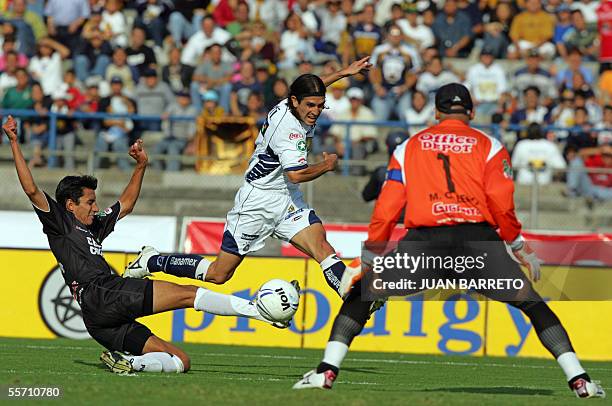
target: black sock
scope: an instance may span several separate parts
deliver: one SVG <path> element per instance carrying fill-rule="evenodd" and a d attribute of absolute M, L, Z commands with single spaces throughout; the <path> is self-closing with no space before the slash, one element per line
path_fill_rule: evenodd
<path fill-rule="evenodd" d="M 330 364 L 323 362 L 321 362 L 318 366 L 316 370 L 317 373 L 322 373 L 328 370 L 331 370 L 337 377 L 339 373 L 339 368 Z"/>
<path fill-rule="evenodd" d="M 195 273 L 199 263 L 203 259 L 200 255 L 184 254 L 173 254 L 168 256 L 160 255 L 153 255 L 148 261 L 147 265 L 150 272 L 163 272 L 180 277 L 185 277 L 195 279 Z"/>

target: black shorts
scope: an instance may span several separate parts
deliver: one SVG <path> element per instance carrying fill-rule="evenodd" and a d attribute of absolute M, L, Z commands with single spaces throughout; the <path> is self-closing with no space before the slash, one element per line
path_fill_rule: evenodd
<path fill-rule="evenodd" d="M 146 342 L 153 334 L 147 327 L 135 321 L 135 319 L 152 314 L 153 308 L 153 281 L 146 279 L 129 279 L 113 275 L 108 277 L 96 279 L 86 286 L 81 295 L 81 305 L 85 326 L 92 337 L 107 349 L 128 352 L 135 355 L 140 355 Z"/>
<path fill-rule="evenodd" d="M 542 301 L 541 297 L 534 291 L 530 281 L 517 262 L 512 259 L 507 250 L 505 244 L 494 229 L 487 223 L 471 223 L 459 225 L 417 228 L 409 230 L 402 240 L 409 242 L 428 242 L 436 252 L 445 252 L 457 256 L 469 256 L 474 257 L 479 255 L 481 246 L 486 246 L 487 260 L 487 265 L 484 269 L 466 272 L 465 277 L 476 279 L 510 279 L 523 281 L 525 288 L 520 293 L 511 289 L 502 291 L 498 290 L 476 289 L 476 291 L 491 299 L 507 302 L 522 301 Z M 458 277 L 454 271 L 452 277 Z"/>

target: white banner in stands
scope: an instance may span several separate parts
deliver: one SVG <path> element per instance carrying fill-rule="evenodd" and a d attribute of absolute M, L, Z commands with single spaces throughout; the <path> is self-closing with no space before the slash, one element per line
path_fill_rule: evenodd
<path fill-rule="evenodd" d="M 174 252 L 176 247 L 176 239 L 177 221 L 175 217 L 167 216 L 149 216 L 129 215 L 118 222 L 113 233 L 103 242 L 103 251 L 138 252 L 143 245 L 150 245 L 162 252 Z M 1 226 L 0 239 L 0 248 L 45 249 L 49 248 L 47 239 L 42 230 L 42 225 L 33 211 L 0 211 L 0 222 Z"/>

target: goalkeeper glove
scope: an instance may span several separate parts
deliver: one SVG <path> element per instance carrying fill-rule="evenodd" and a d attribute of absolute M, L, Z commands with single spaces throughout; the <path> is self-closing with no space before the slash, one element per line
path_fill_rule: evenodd
<path fill-rule="evenodd" d="M 532 281 L 536 282 L 540 279 L 541 275 L 540 268 L 540 261 L 533 250 L 526 242 L 520 234 L 519 236 L 515 241 L 510 244 L 510 246 L 514 255 L 520 263 L 520 264 L 528 268 Z"/>

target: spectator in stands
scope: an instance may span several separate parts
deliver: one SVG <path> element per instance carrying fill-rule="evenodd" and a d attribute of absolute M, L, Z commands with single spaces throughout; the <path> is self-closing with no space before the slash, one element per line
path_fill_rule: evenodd
<path fill-rule="evenodd" d="M 111 62 L 112 53 L 113 53 L 111 45 L 103 39 L 103 35 L 101 31 L 96 29 L 91 31 L 90 37 L 82 42 L 79 47 L 73 60 L 75 72 L 79 80 L 84 83 L 89 76 L 98 76 L 103 77 L 106 71 L 108 66 Z"/>
<path fill-rule="evenodd" d="M 131 45 L 126 49 L 127 57 L 127 64 L 137 69 L 139 76 L 149 69 L 157 69 L 157 60 L 154 52 L 150 47 L 145 44 L 146 33 L 143 27 L 139 26 L 135 26 L 132 28 L 131 39 Z"/>
<path fill-rule="evenodd" d="M 511 124 L 526 126 L 532 123 L 536 123 L 540 125 L 546 124 L 549 120 L 549 113 L 547 108 L 541 104 L 540 98 L 541 94 L 540 89 L 534 86 L 529 86 L 523 92 L 523 102 L 522 107 L 512 113 L 510 120 Z M 524 130 L 519 130 L 517 133 L 517 141 L 519 141 L 527 136 L 527 132 Z"/>
<path fill-rule="evenodd" d="M 106 80 L 110 82 L 112 78 L 121 78 L 122 88 L 128 94 L 133 93 L 138 76 L 139 76 L 136 68 L 127 64 L 127 54 L 125 49 L 118 47 L 113 51 L 112 62 L 108 65 L 104 76 Z"/>
<path fill-rule="evenodd" d="M 79 82 L 73 69 L 68 69 L 63 76 L 63 83 L 61 87 L 68 95 L 67 99 L 67 103 L 70 110 L 73 111 L 77 110 L 84 101 L 85 98 L 82 92 L 83 84 Z"/>
<path fill-rule="evenodd" d="M 16 51 L 9 51 L 6 55 L 5 62 L 5 66 L 4 71 L 0 73 L 0 97 L 4 97 L 3 96 L 7 89 L 16 86 L 17 82 L 16 76 L 16 72 L 18 68 L 18 57 Z"/>
<path fill-rule="evenodd" d="M 253 118 L 258 125 L 265 120 L 267 115 L 267 111 L 264 104 L 263 95 L 260 93 L 255 92 L 251 92 L 248 97 L 246 107 L 245 117 Z"/>
<path fill-rule="evenodd" d="M 401 121 L 405 119 L 404 115 L 410 103 L 410 91 L 413 87 L 417 79 L 416 72 L 420 63 L 416 49 L 402 43 L 402 37 L 401 30 L 396 26 L 392 26 L 388 32 L 386 41 L 375 48 L 371 60 L 373 67 L 370 72 L 370 78 L 375 94 L 371 102 L 372 108 L 378 120 L 388 120 L 394 112 Z"/>
<path fill-rule="evenodd" d="M 205 8 L 208 2 L 200 0 L 173 0 L 174 10 L 170 14 L 168 24 L 168 28 L 174 42 L 174 47 L 181 48 L 183 43 L 183 39 L 188 39 L 194 35 L 201 28 L 201 22 L 205 12 Z M 209 45 L 208 43 L 205 47 Z"/>
<path fill-rule="evenodd" d="M 76 49 L 79 39 L 82 26 L 90 14 L 90 9 L 88 0 L 47 0 L 44 12 L 46 17 L 47 31 L 49 36 L 70 49 Z"/>
<path fill-rule="evenodd" d="M 496 111 L 499 101 L 503 94 L 509 91 L 509 87 L 506 78 L 505 70 L 495 62 L 495 58 L 491 49 L 485 48 L 481 52 L 479 63 L 471 66 L 467 71 L 466 78 L 466 85 L 470 90 L 474 101 L 476 114 L 474 118 L 474 122 L 489 124 L 491 120 L 492 114 Z"/>
<path fill-rule="evenodd" d="M 21 68 L 27 67 L 29 62 L 27 55 L 18 51 L 16 45 L 16 41 L 14 36 L 11 35 L 4 38 L 4 42 L 2 44 L 2 54 L 0 54 L 0 72 L 5 70 L 6 60 L 8 53 L 13 52 L 17 55 L 17 66 Z"/>
<path fill-rule="evenodd" d="M 305 27 L 309 34 L 315 34 L 318 30 L 318 20 L 316 15 L 314 11 L 315 7 L 315 4 L 309 0 L 298 0 L 294 2 L 292 11 L 296 13 L 301 19 Z"/>
<path fill-rule="evenodd" d="M 117 164 L 120 169 L 124 171 L 130 171 L 130 166 L 129 162 L 124 156 L 129 147 L 130 134 L 134 128 L 134 124 L 132 120 L 128 118 L 108 118 L 103 121 L 102 130 L 97 135 L 94 149 L 95 153 L 106 152 L 110 146 L 115 153 L 120 153 L 120 157 L 117 160 Z M 119 114 L 134 114 L 136 111 L 136 106 L 133 100 L 124 95 L 123 90 L 123 83 L 121 77 L 113 77 L 110 82 L 111 90 L 111 94 L 107 97 L 101 99 L 98 108 L 100 112 Z M 100 168 L 101 158 L 97 153 L 94 160 L 94 168 Z"/>
<path fill-rule="evenodd" d="M 603 130 L 598 132 L 598 145 L 612 145 L 612 105 L 605 105 L 603 109 L 603 119 L 596 124 L 595 127 L 596 129 Z"/>
<path fill-rule="evenodd" d="M 594 201 L 607 201 L 612 199 L 612 173 L 587 173 L 586 169 L 612 169 L 612 146 L 608 145 L 598 147 L 581 149 L 571 161 L 569 166 L 570 170 L 567 177 L 567 195 L 574 197 L 577 196 L 585 196 L 591 203 Z"/>
<path fill-rule="evenodd" d="M 483 48 L 487 48 L 492 49 L 496 58 L 506 58 L 507 53 L 507 49 L 511 42 L 509 36 L 510 28 L 513 17 L 513 10 L 509 2 L 499 2 L 496 6 L 489 22 L 484 25 L 483 42 Z"/>
<path fill-rule="evenodd" d="M 348 135 L 351 143 L 351 159 L 361 160 L 366 159 L 367 155 L 378 150 L 377 143 L 377 131 L 376 127 L 367 125 L 354 125 L 350 127 Z M 349 110 L 336 115 L 336 119 L 342 121 L 351 121 L 366 122 L 375 120 L 374 112 L 362 104 L 365 96 L 363 90 L 357 87 L 353 87 L 347 90 L 347 96 L 350 101 L 350 108 Z M 345 152 L 346 133 L 346 125 L 334 124 L 328 132 L 336 138 L 336 150 L 339 156 L 344 156 Z M 365 174 L 365 167 L 361 165 L 351 167 L 351 173 L 359 176 Z"/>
<path fill-rule="evenodd" d="M 3 109 L 29 109 L 32 107 L 33 103 L 31 96 L 31 90 L 29 83 L 30 78 L 27 72 L 24 68 L 18 68 L 15 73 L 16 85 L 7 89 L 2 98 L 0 104 Z"/>
<path fill-rule="evenodd" d="M 50 95 L 56 91 L 62 84 L 62 63 L 70 54 L 70 49 L 60 43 L 49 38 L 43 38 L 38 43 L 38 48 L 37 53 L 30 61 L 28 68 L 30 73 L 34 79 L 40 82 L 46 95 Z"/>
<path fill-rule="evenodd" d="M 446 0 L 442 11 L 436 17 L 432 27 L 438 46 L 440 54 L 447 57 L 467 57 L 470 49 L 469 47 L 472 37 L 470 18 L 462 11 L 458 10 L 457 4 L 456 0 Z"/>
<path fill-rule="evenodd" d="M 85 23 L 82 30 L 80 43 L 82 43 L 83 39 L 88 40 L 93 34 L 98 32 L 101 33 L 103 40 L 110 42 L 113 36 L 112 32 L 110 28 L 107 24 L 103 24 L 102 20 L 102 16 L 101 12 L 97 12 L 92 11 L 89 19 Z"/>
<path fill-rule="evenodd" d="M 562 57 L 567 53 L 566 48 L 573 48 L 578 49 L 585 59 L 591 61 L 596 61 L 599 53 L 599 37 L 596 27 L 592 26 L 587 26 L 581 10 L 574 10 L 571 15 L 572 21 L 572 28 L 563 36 L 563 42 L 559 47 L 564 49 L 560 53 Z"/>
<path fill-rule="evenodd" d="M 562 127 L 569 128 L 574 126 L 574 92 L 569 89 L 565 89 L 561 94 L 560 101 L 552 110 L 550 120 L 555 127 Z M 563 140 L 569 135 L 569 131 L 556 131 L 556 138 L 559 140 Z"/>
<path fill-rule="evenodd" d="M 398 20 L 396 24 L 401 29 L 404 36 L 404 41 L 416 48 L 419 52 L 431 46 L 435 45 L 435 37 L 432 29 L 419 21 L 419 15 L 418 10 L 415 4 L 408 4 L 405 9 L 407 18 Z"/>
<path fill-rule="evenodd" d="M 286 2 L 278 0 L 245 0 L 249 7 L 249 19 L 252 21 L 261 21 L 266 25 L 267 29 L 276 30 L 280 27 L 287 16 L 288 10 Z"/>
<path fill-rule="evenodd" d="M 557 20 L 554 31 L 553 39 L 553 43 L 555 44 L 558 54 L 563 58 L 567 56 L 567 48 L 564 43 L 565 36 L 568 32 L 572 30 L 572 19 L 571 10 L 568 5 L 563 3 L 557 7 L 556 12 Z"/>
<path fill-rule="evenodd" d="M 203 94 L 208 90 L 215 90 L 219 97 L 219 104 L 228 112 L 230 108 L 230 96 L 232 88 L 231 79 L 233 72 L 233 68 L 231 64 L 222 60 L 222 47 L 218 44 L 212 44 L 205 50 L 203 63 L 198 65 L 193 74 L 190 90 L 192 102 L 199 111 L 201 108 L 201 99 Z"/>
<path fill-rule="evenodd" d="M 514 93 L 519 99 L 519 103 L 523 103 L 523 96 L 526 89 L 530 87 L 537 87 L 543 98 L 543 104 L 547 106 L 551 105 L 558 96 L 558 92 L 556 84 L 550 73 L 541 67 L 541 58 L 537 49 L 531 49 L 528 53 L 525 67 L 521 68 L 515 72 L 513 82 Z"/>
<path fill-rule="evenodd" d="M 589 116 L 585 107 L 576 107 L 575 109 L 574 124 L 566 141 L 566 147 L 575 147 L 575 149 L 579 151 L 583 148 L 588 148 L 597 147 L 598 136 L 596 132 L 592 131 L 593 126 L 589 121 Z"/>
<path fill-rule="evenodd" d="M 520 184 L 525 185 L 529 185 L 533 184 L 537 172 L 537 183 L 540 185 L 547 185 L 551 183 L 553 178 L 553 171 L 557 170 L 562 170 L 566 168 L 566 164 L 557 144 L 545 138 L 544 132 L 539 124 L 533 123 L 528 126 L 527 133 L 527 137 L 516 145 L 512 154 L 512 166 L 518 170 L 516 181 Z"/>
<path fill-rule="evenodd" d="M 136 9 L 138 14 L 133 25 L 145 27 L 147 38 L 153 39 L 156 46 L 161 47 L 163 46 L 163 41 L 167 31 L 166 27 L 168 23 L 170 13 L 174 7 L 171 0 L 137 0 Z"/>
<path fill-rule="evenodd" d="M 253 92 L 261 93 L 263 89 L 262 85 L 256 80 L 253 62 L 245 61 L 240 65 L 239 79 L 232 84 L 232 88 L 230 96 L 230 111 L 232 115 L 239 116 L 246 114 L 248 97 Z"/>
<path fill-rule="evenodd" d="M 206 118 L 216 118 L 225 116 L 225 111 L 223 107 L 219 105 L 219 95 L 213 90 L 207 90 L 202 96 L 202 100 L 203 106 L 201 114 Z"/>
<path fill-rule="evenodd" d="M 49 137 L 48 128 L 49 128 L 47 115 L 53 102 L 49 96 L 45 96 L 41 85 L 37 82 L 33 82 L 31 89 L 32 109 L 38 113 L 38 116 L 28 117 L 25 123 L 29 141 L 33 148 L 32 157 L 28 164 L 31 167 L 39 167 L 45 165 L 42 156 L 42 149 L 47 146 Z"/>
<path fill-rule="evenodd" d="M 405 6 L 410 6 L 410 3 L 400 4 L 402 3 L 392 3 L 390 11 L 390 17 L 382 21 L 375 16 L 375 22 L 380 22 L 379 26 L 383 27 L 383 32 L 388 32 L 392 25 L 398 25 L 403 30 L 401 21 L 405 21 Z"/>
<path fill-rule="evenodd" d="M 280 49 L 281 53 L 278 66 L 282 69 L 289 69 L 295 67 L 302 58 L 312 59 L 316 56 L 313 41 L 298 15 L 292 11 L 288 16 L 285 22 L 285 29 L 281 35 L 280 40 Z"/>
<path fill-rule="evenodd" d="M 276 77 L 272 86 L 273 98 L 267 102 L 266 109 L 270 110 L 277 104 L 281 101 L 287 98 L 289 93 L 289 86 L 286 80 L 280 77 Z"/>
<path fill-rule="evenodd" d="M 592 123 L 598 123 L 602 118 L 602 110 L 600 106 L 596 100 L 593 92 L 591 88 L 587 86 L 577 90 L 574 90 L 574 104 L 575 108 L 581 107 L 585 108 L 588 113 L 588 121 Z M 575 75 L 575 79 L 579 77 L 579 75 Z"/>
<path fill-rule="evenodd" d="M 271 64 L 266 60 L 257 59 L 254 64 L 255 70 L 255 75 L 256 79 L 262 86 L 262 102 L 264 107 L 269 102 L 274 99 L 273 88 L 275 76 L 270 74 Z"/>
<path fill-rule="evenodd" d="M 481 3 L 476 1 L 468 0 L 457 0 L 458 11 L 461 11 L 470 18 L 471 35 L 471 39 L 468 47 L 467 47 L 470 52 L 474 44 L 474 40 L 477 38 L 482 38 L 484 30 L 483 19 L 483 14 L 481 10 Z"/>
<path fill-rule="evenodd" d="M 459 78 L 452 72 L 450 70 L 444 69 L 441 58 L 437 56 L 431 58 L 430 62 L 427 65 L 424 72 L 419 75 L 416 85 L 416 89 L 424 93 L 429 97 L 433 97 L 438 88 L 446 84 L 454 82 L 460 82 Z"/>
<path fill-rule="evenodd" d="M 341 10 L 339 0 L 331 0 L 326 2 L 324 6 L 316 9 L 317 15 L 320 21 L 320 30 L 315 34 L 316 40 L 315 45 L 315 49 L 319 52 L 327 54 L 336 55 L 338 46 L 340 43 L 341 38 L 347 27 L 347 18 Z"/>
<path fill-rule="evenodd" d="M 100 81 L 96 78 L 89 78 L 85 83 L 85 87 L 86 87 L 83 101 L 79 107 L 79 111 L 87 113 L 95 113 L 99 111 L 99 105 L 101 101 L 99 86 Z M 84 128 L 93 130 L 97 133 L 100 129 L 100 121 L 93 119 L 85 119 L 80 121 Z"/>
<path fill-rule="evenodd" d="M 193 67 L 184 64 L 180 62 L 181 52 L 179 48 L 172 48 L 169 52 L 169 59 L 168 64 L 164 65 L 161 73 L 163 81 L 168 84 L 174 93 L 184 90 L 188 91 L 191 83 L 192 77 L 194 71 Z"/>
<path fill-rule="evenodd" d="M 599 1 L 585 0 L 581 0 L 577 1 L 572 1 L 571 6 L 572 10 L 580 10 L 583 16 L 586 23 L 591 26 L 595 26 L 597 23 L 597 8 L 600 2 Z"/>
<path fill-rule="evenodd" d="M 194 140 L 196 129 L 195 120 L 173 120 L 169 119 L 164 121 L 163 126 L 165 137 L 154 148 L 154 154 L 166 154 L 172 156 L 177 156 L 181 155 L 189 143 Z M 191 116 L 197 116 L 198 112 L 195 107 L 191 104 L 191 99 L 188 91 L 182 91 L 176 94 L 176 100 L 167 107 L 164 116 L 170 117 Z M 178 159 L 170 159 L 165 161 L 165 166 L 167 171 L 179 171 L 181 166 L 181 161 Z M 153 163 L 153 167 L 157 169 L 162 169 L 162 161 L 156 159 Z"/>
<path fill-rule="evenodd" d="M 75 120 L 69 117 L 59 116 L 56 122 L 56 150 L 64 152 L 63 159 L 63 167 L 68 171 L 73 171 L 75 168 L 75 161 L 74 152 L 76 144 L 76 125 Z M 70 116 L 73 112 L 68 106 L 69 94 L 62 88 L 57 88 L 52 95 L 53 101 L 50 111 L 57 114 L 66 115 Z"/>
<path fill-rule="evenodd" d="M 359 16 L 359 20 L 354 29 L 351 30 L 352 47 L 351 51 L 345 56 L 344 60 L 354 60 L 363 58 L 365 56 L 372 55 L 374 48 L 382 42 L 383 36 L 383 30 L 374 22 L 375 12 L 375 8 L 374 4 L 365 4 Z M 415 45 L 416 50 L 420 48 Z"/>
<path fill-rule="evenodd" d="M 346 77 L 335 82 L 327 88 L 325 104 L 327 108 L 326 115 L 332 120 L 337 119 L 338 115 L 343 115 L 350 110 L 351 106 L 350 100 L 346 94 L 346 91 L 350 85 L 350 82 Z"/>
<path fill-rule="evenodd" d="M 411 104 L 406 114 L 406 121 L 412 133 L 415 133 L 431 125 L 435 122 L 435 109 L 433 105 L 426 94 L 418 90 L 417 90 L 412 93 Z"/>
<path fill-rule="evenodd" d="M 155 69 L 150 68 L 143 73 L 143 78 L 136 87 L 134 95 L 136 102 L 138 112 L 140 115 L 160 117 L 168 108 L 175 101 L 175 97 L 168 84 L 159 80 Z M 143 120 L 138 123 L 138 128 L 144 131 L 161 131 L 161 121 Z"/>
<path fill-rule="evenodd" d="M 234 20 L 226 25 L 224 28 L 233 38 L 241 32 L 246 31 L 249 27 L 250 22 L 249 19 L 249 7 L 247 3 L 242 1 L 239 1 L 234 11 Z"/>
<path fill-rule="evenodd" d="M 242 61 L 246 60 L 260 58 L 258 59 L 277 60 L 277 55 L 276 48 L 278 48 L 278 42 L 275 33 L 268 31 L 265 24 L 260 21 L 256 21 L 251 24 L 251 29 L 245 33 L 249 36 L 247 41 L 242 42 L 239 58 Z"/>
<path fill-rule="evenodd" d="M 102 13 L 102 25 L 106 27 L 110 31 L 112 36 L 110 41 L 113 46 L 127 47 L 128 43 L 128 37 L 127 32 L 128 28 L 126 19 L 122 11 L 122 0 L 106 0 L 104 10 Z"/>
<path fill-rule="evenodd" d="M 16 26 L 17 37 L 20 44 L 22 52 L 29 56 L 33 56 L 35 52 L 35 42 L 43 37 L 47 36 L 47 31 L 42 17 L 31 10 L 27 10 L 27 5 L 26 0 L 13 0 L 11 8 L 5 15 L 6 19 Z"/>
<path fill-rule="evenodd" d="M 573 48 L 566 58 L 567 67 L 558 73 L 556 79 L 558 86 L 561 86 L 565 88 L 573 89 L 573 76 L 578 73 L 581 74 L 588 85 L 593 84 L 593 72 L 582 64 L 582 54 L 577 48 Z"/>
<path fill-rule="evenodd" d="M 231 35 L 226 31 L 216 25 L 212 16 L 208 15 L 203 18 L 201 25 L 201 29 L 190 37 L 186 45 L 184 46 L 181 58 L 181 62 L 190 66 L 196 66 L 199 62 L 200 58 L 205 50 L 211 45 L 216 44 L 223 45 L 231 39 Z"/>
<path fill-rule="evenodd" d="M 514 59 L 518 59 L 524 56 L 530 49 L 534 48 L 538 49 L 539 54 L 547 58 L 552 58 L 555 54 L 555 47 L 551 42 L 553 38 L 555 25 L 555 17 L 542 10 L 541 0 L 526 0 L 526 10 L 518 14 L 514 19 L 511 26 L 510 35 L 512 42 L 508 50 L 508 57 Z"/>

